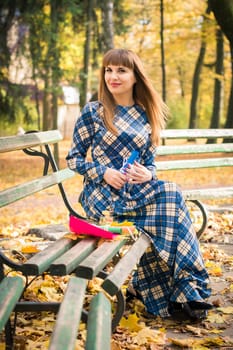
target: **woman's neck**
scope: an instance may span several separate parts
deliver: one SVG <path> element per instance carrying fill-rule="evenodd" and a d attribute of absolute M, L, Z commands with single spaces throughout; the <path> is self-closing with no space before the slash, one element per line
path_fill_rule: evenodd
<path fill-rule="evenodd" d="M 117 105 L 126 106 L 130 106 L 134 105 L 135 102 L 134 101 L 133 97 L 121 96 L 117 95 L 119 96 L 114 96 L 114 99 Z"/>

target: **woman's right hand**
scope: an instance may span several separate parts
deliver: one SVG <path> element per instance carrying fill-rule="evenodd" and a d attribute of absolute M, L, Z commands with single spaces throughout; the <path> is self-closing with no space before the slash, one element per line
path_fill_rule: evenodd
<path fill-rule="evenodd" d="M 111 185 L 114 188 L 118 190 L 120 190 L 124 185 L 127 181 L 127 177 L 119 171 L 111 168 L 107 168 L 107 169 L 105 172 L 103 177 L 107 184 Z"/>

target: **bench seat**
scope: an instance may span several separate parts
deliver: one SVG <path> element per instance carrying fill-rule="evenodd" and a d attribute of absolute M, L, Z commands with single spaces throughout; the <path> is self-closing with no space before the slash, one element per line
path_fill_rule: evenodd
<path fill-rule="evenodd" d="M 75 347 L 75 343 L 77 336 L 78 329 L 81 318 L 86 289 L 87 281 L 76 277 L 71 277 L 69 281 L 60 307 L 57 316 L 57 321 L 54 328 L 50 341 L 49 350 L 73 350 Z"/>
<path fill-rule="evenodd" d="M 102 284 L 102 288 L 106 291 L 112 296 L 116 294 L 124 283 L 127 278 L 129 274 L 128 271 L 132 271 L 135 267 L 142 255 L 150 245 L 151 241 L 149 237 L 143 233 L 142 233 L 135 243 L 131 246 L 127 252 L 119 261 L 116 265 L 112 272 L 107 276 Z"/>
<path fill-rule="evenodd" d="M 49 350 L 72 350 L 75 348 L 75 344 L 78 332 L 79 324 L 81 319 L 86 288 L 87 280 L 73 276 L 70 279 L 67 286 L 62 303 L 57 314 L 57 318 L 49 344 Z M 87 337 L 85 349 L 90 350 L 110 350 L 111 338 L 111 304 L 109 300 L 101 291 L 91 299 L 89 308 L 87 324 Z"/>

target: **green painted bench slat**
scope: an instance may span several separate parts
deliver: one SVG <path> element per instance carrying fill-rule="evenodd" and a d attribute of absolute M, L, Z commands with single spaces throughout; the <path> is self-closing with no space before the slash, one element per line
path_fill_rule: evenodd
<path fill-rule="evenodd" d="M 85 259 L 79 265 L 76 270 L 76 274 L 78 277 L 82 277 L 90 280 L 100 272 L 106 265 L 111 259 L 120 249 L 126 242 L 125 238 L 120 240 L 114 241 L 106 241 L 103 243 L 93 252 Z"/>
<path fill-rule="evenodd" d="M 96 242 L 97 242 L 95 238 L 88 238 L 83 240 L 82 240 L 73 247 L 59 258 L 54 261 L 51 265 L 49 270 L 52 275 L 56 275 L 60 276 L 67 275 L 74 271 L 80 262 L 84 259 L 94 250 L 96 246 Z"/>
<path fill-rule="evenodd" d="M 25 183 L 2 191 L 0 193 L 0 207 L 5 206 L 18 200 L 37 192 L 50 187 L 74 176 L 74 172 L 67 168 L 53 173 Z"/>
<path fill-rule="evenodd" d="M 213 158 L 199 159 L 189 160 L 191 159 L 185 160 L 176 160 L 162 161 L 158 161 L 156 164 L 157 170 L 162 171 L 171 170 L 188 169 L 201 168 L 216 167 L 233 166 L 233 158 L 229 158 L 225 157 L 226 158 Z"/>
<path fill-rule="evenodd" d="M 150 238 L 144 234 L 141 235 L 134 243 L 130 248 L 126 254 L 122 257 L 113 270 L 105 280 L 102 284 L 102 287 L 109 295 L 114 296 L 124 283 L 131 271 L 132 271 L 147 248 L 151 243 Z"/>
<path fill-rule="evenodd" d="M 173 155 L 177 154 L 182 155 L 182 154 L 186 154 L 213 153 L 223 153 L 221 152 L 228 153 L 233 153 L 233 143 L 222 143 L 218 144 L 214 144 L 190 145 L 185 145 L 159 146 L 157 149 L 157 155 Z"/>
<path fill-rule="evenodd" d="M 41 251 L 35 254 L 35 255 L 22 265 L 22 270 L 25 276 L 26 275 L 37 275 L 41 274 L 47 270 L 52 262 L 64 253 L 69 249 L 76 243 L 74 240 L 67 238 L 61 238 L 48 246 L 48 247 Z"/>
<path fill-rule="evenodd" d="M 230 186 L 226 187 L 206 188 L 198 189 L 194 189 L 182 190 L 185 200 L 200 200 L 211 199 L 228 198 L 232 198 L 233 196 L 233 186 Z"/>
<path fill-rule="evenodd" d="M 162 138 L 169 139 L 174 139 L 172 138 L 179 139 L 186 139 L 195 138 L 193 139 L 200 138 L 228 138 L 233 139 L 233 129 L 228 128 L 230 129 L 170 129 L 162 130 L 161 135 Z"/>
<path fill-rule="evenodd" d="M 103 293 L 99 292 L 92 300 L 90 306 L 90 310 L 88 315 L 87 330 L 87 336 L 85 350 L 111 350 L 111 303 Z"/>
<path fill-rule="evenodd" d="M 71 350 L 75 349 L 75 344 L 77 336 L 78 330 L 79 325 L 82 313 L 83 304 L 84 300 L 87 281 L 76 277 L 71 277 L 68 283 L 67 288 L 65 292 L 63 300 L 60 307 L 57 315 L 57 319 L 52 335 L 49 346 L 49 350 Z"/>
<path fill-rule="evenodd" d="M 61 140 L 62 140 L 62 136 L 60 132 L 57 130 L 51 130 L 49 131 L 30 133 L 22 135 L 3 137 L 0 138 L 0 153 L 2 152 L 6 152 L 18 150 L 37 146 L 50 143 L 48 144 L 56 143 Z"/>
<path fill-rule="evenodd" d="M 3 331 L 2 330 L 6 324 L 10 316 L 12 311 L 14 310 L 15 306 L 23 291 L 24 287 L 24 282 L 22 278 L 18 276 L 14 276 L 16 277 L 5 277 L 0 283 L 0 331 Z"/>

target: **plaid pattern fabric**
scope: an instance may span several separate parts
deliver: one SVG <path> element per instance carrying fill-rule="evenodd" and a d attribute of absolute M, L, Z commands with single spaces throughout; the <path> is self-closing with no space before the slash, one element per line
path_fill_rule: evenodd
<path fill-rule="evenodd" d="M 150 128 L 144 111 L 138 106 L 126 107 L 118 106 L 114 120 L 116 126 L 119 132 L 117 136 L 106 130 L 101 116 L 102 106 L 97 102 L 91 102 L 85 106 L 75 126 L 73 139 L 74 145 L 67 157 L 68 166 L 73 170 L 77 171 L 84 176 L 84 189 L 82 199 L 82 204 L 89 218 L 98 221 L 104 210 L 111 210 L 118 221 L 128 220 L 134 222 L 136 226 L 151 237 L 152 243 L 150 247 L 142 257 L 132 280 L 133 287 L 141 293 L 147 312 L 164 317 L 168 316 L 168 301 L 184 302 L 194 300 L 201 300 L 207 298 L 210 294 L 208 275 L 204 266 L 198 243 L 185 202 L 178 187 L 173 183 L 159 180 L 155 178 L 155 148 L 150 141 Z M 120 169 L 125 158 L 129 157 L 133 149 L 139 150 L 140 156 L 139 162 L 152 171 L 154 180 L 138 185 L 127 184 L 120 190 L 115 190 L 104 181 L 103 177 L 106 167 Z M 91 157 L 87 162 L 86 155 L 91 147 Z"/>

